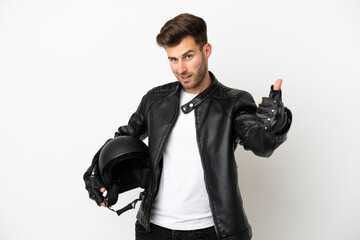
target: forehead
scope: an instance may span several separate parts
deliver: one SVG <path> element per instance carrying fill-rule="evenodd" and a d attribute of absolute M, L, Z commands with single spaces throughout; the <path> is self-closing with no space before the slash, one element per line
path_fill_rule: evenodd
<path fill-rule="evenodd" d="M 173 57 L 177 58 L 190 51 L 194 51 L 195 52 L 200 51 L 200 49 L 199 47 L 192 36 L 187 36 L 189 37 L 185 37 L 178 45 L 171 47 L 166 47 L 166 50 L 168 57 Z"/>

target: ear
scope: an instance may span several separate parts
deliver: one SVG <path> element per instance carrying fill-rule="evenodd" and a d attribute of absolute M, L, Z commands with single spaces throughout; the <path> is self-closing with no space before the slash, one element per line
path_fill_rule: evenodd
<path fill-rule="evenodd" d="M 212 49 L 212 47 L 210 43 L 206 43 L 203 48 L 203 52 L 205 53 L 206 58 L 207 58 L 211 55 Z"/>

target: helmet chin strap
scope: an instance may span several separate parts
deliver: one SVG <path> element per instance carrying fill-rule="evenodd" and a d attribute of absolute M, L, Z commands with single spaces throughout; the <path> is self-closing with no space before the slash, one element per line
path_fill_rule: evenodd
<path fill-rule="evenodd" d="M 139 198 L 137 199 L 136 199 L 124 207 L 118 210 L 115 210 L 111 208 L 112 207 L 108 205 L 108 201 L 109 197 L 108 198 L 109 192 L 105 198 L 105 206 L 110 210 L 114 212 L 119 216 L 123 213 L 131 209 L 135 209 L 136 203 L 139 201 L 143 200 L 144 196 L 146 195 L 146 191 L 145 190 L 139 194 Z"/>
<path fill-rule="evenodd" d="M 105 206 L 109 206 L 113 205 L 117 202 L 118 198 L 118 194 L 119 188 L 118 184 L 114 183 L 113 183 L 106 195 L 104 200 Z"/>

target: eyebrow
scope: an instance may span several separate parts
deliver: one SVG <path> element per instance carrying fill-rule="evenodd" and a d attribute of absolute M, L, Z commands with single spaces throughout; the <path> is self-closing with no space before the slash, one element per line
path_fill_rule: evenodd
<path fill-rule="evenodd" d="M 193 50 L 189 50 L 183 54 L 181 55 L 184 56 L 185 56 L 189 54 L 189 53 L 196 52 Z M 176 60 L 176 57 L 173 57 L 169 56 L 168 59 L 174 59 L 175 58 Z"/>

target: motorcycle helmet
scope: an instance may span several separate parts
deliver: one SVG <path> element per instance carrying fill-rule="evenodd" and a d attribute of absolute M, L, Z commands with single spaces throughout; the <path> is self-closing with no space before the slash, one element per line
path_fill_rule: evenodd
<path fill-rule="evenodd" d="M 108 207 L 115 204 L 117 202 L 119 194 L 139 187 L 145 189 L 147 188 L 150 176 L 150 164 L 148 160 L 148 148 L 144 142 L 137 138 L 130 136 L 119 136 L 107 142 L 101 151 L 99 156 L 99 160 L 98 164 L 99 168 L 99 172 L 104 184 L 104 186 L 107 190 L 107 194 L 105 197 L 105 205 Z M 144 194 L 142 191 L 138 200 L 140 200 Z M 135 201 L 131 205 L 133 209 L 137 201 Z"/>

